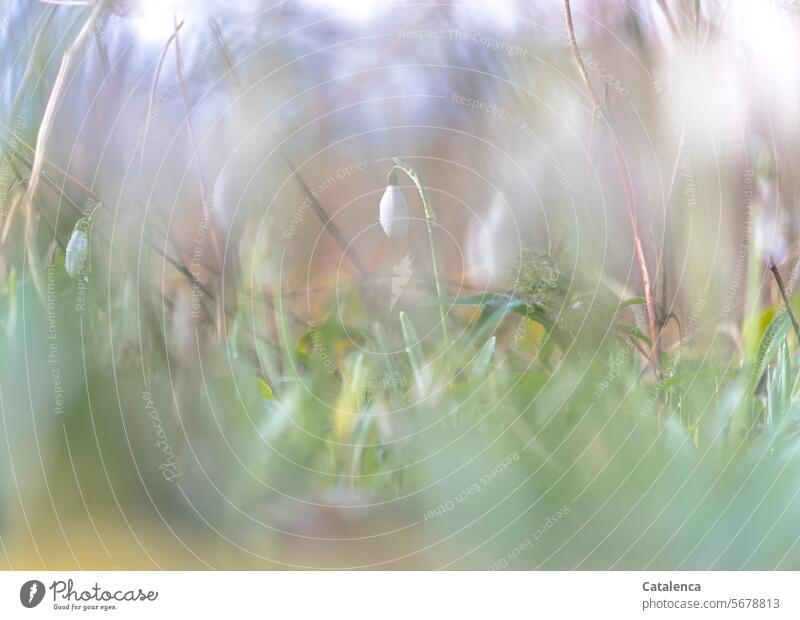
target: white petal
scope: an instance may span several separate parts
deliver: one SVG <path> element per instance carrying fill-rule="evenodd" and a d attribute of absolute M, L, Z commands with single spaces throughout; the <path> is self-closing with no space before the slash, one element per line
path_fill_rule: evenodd
<path fill-rule="evenodd" d="M 86 260 L 88 253 L 88 239 L 86 232 L 76 227 L 73 231 L 66 248 L 65 267 L 70 277 L 74 278 L 79 275 L 84 273 L 86 265 Z"/>
<path fill-rule="evenodd" d="M 401 190 L 398 186 L 390 185 L 386 189 L 380 202 L 379 213 L 380 223 L 388 237 L 392 238 L 400 236 L 406 233 L 408 229 L 408 207 Z"/>
<path fill-rule="evenodd" d="M 520 248 L 517 224 L 504 197 L 500 194 L 495 194 L 488 211 L 471 220 L 467 235 L 466 246 L 466 261 L 467 273 L 472 283 L 482 286 L 498 287 L 502 285 L 508 273 L 509 269 L 513 267 L 515 258 L 518 260 Z"/>

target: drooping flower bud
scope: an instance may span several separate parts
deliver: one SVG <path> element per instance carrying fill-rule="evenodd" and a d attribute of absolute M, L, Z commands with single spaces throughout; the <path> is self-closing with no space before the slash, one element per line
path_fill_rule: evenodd
<path fill-rule="evenodd" d="M 389 175 L 387 187 L 381 199 L 379 209 L 379 217 L 381 225 L 388 237 L 393 238 L 404 235 L 408 229 L 408 209 L 407 204 L 401 190 L 398 185 L 397 176 L 393 170 Z"/>
<path fill-rule="evenodd" d="M 74 278 L 80 275 L 85 275 L 86 266 L 86 262 L 88 254 L 88 237 L 85 230 L 79 225 L 76 224 L 66 248 L 65 265 L 66 270 L 70 277 Z"/>

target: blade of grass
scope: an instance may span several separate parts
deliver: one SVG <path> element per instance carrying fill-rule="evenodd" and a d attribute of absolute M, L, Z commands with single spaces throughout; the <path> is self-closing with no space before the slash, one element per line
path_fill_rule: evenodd
<path fill-rule="evenodd" d="M 486 342 L 479 353 L 473 365 L 471 373 L 471 378 L 474 380 L 479 380 L 486 376 L 493 355 L 496 347 L 496 336 L 491 336 Z"/>
<path fill-rule="evenodd" d="M 424 394 L 427 392 L 429 384 L 428 378 L 429 370 L 426 366 L 424 356 L 417 333 L 411 321 L 405 312 L 401 311 L 399 316 L 403 335 L 406 346 L 405 349 L 420 392 Z"/>

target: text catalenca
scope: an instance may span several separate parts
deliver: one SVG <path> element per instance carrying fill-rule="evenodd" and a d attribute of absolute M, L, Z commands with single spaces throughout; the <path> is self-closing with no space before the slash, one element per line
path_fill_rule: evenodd
<path fill-rule="evenodd" d="M 697 592 L 701 591 L 701 586 L 697 583 L 685 584 L 687 583 L 677 583 L 670 581 L 668 582 L 656 583 L 645 581 L 642 587 L 644 591 L 670 592 L 683 591 L 688 591 Z"/>

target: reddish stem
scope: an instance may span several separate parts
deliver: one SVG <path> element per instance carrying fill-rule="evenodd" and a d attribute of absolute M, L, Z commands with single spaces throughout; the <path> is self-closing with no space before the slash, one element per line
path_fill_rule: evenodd
<path fill-rule="evenodd" d="M 620 182 L 623 188 L 624 197 L 634 240 L 634 248 L 643 284 L 646 310 L 648 318 L 648 326 L 652 343 L 650 358 L 655 368 L 659 369 L 659 349 L 656 308 L 646 258 L 638 229 L 637 217 L 633 193 L 623 153 L 612 124 L 610 116 L 601 103 L 591 84 L 576 40 L 571 12 L 570 0 L 564 0 L 564 8 L 566 23 L 571 49 L 582 81 L 595 108 L 609 127 L 615 162 Z"/>

